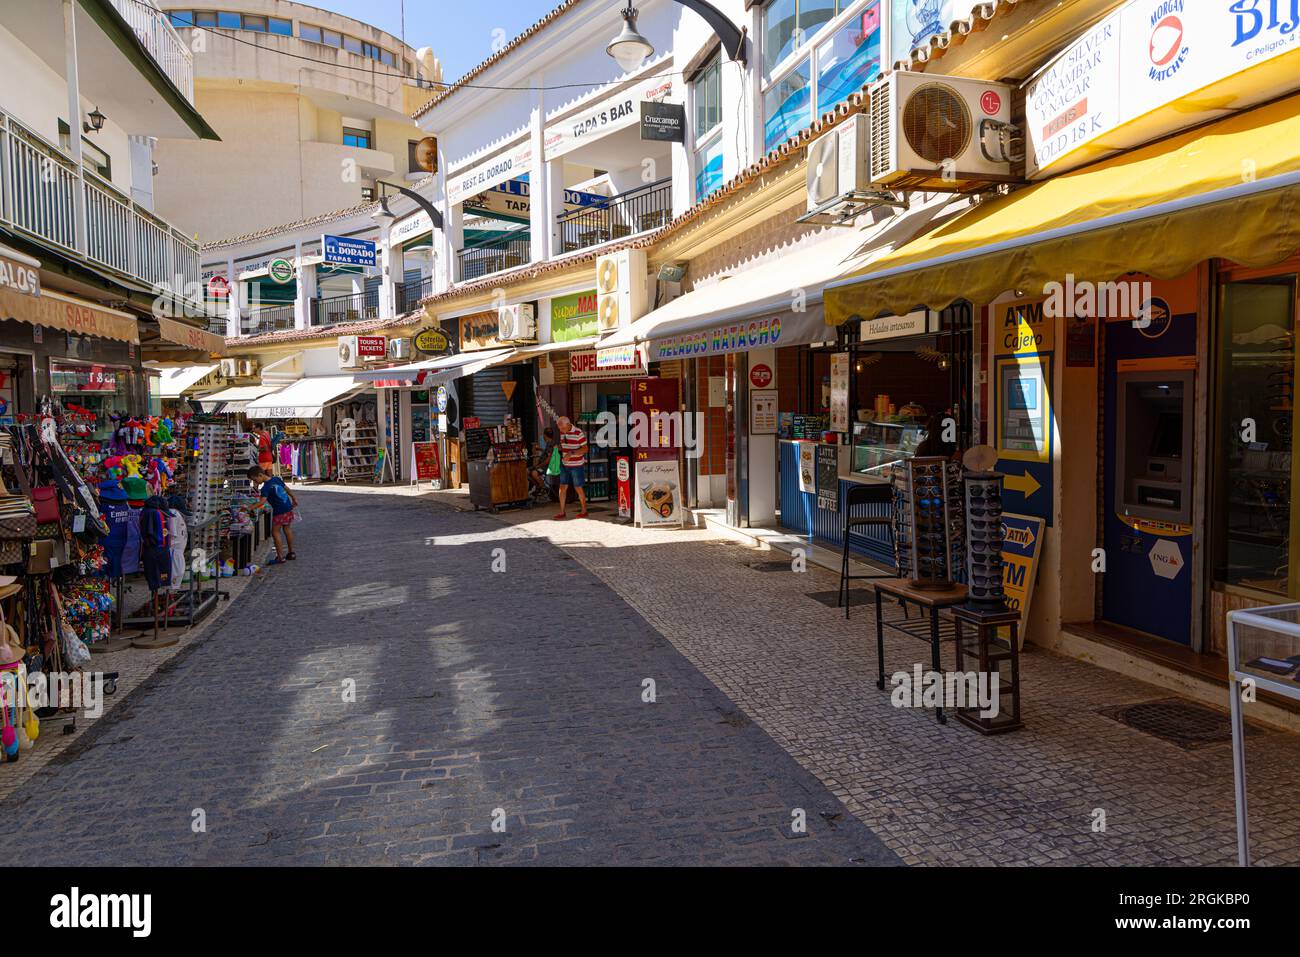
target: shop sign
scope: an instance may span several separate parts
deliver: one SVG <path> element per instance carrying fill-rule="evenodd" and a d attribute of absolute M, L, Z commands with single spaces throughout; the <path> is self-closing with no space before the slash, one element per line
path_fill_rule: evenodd
<path fill-rule="evenodd" d="M 644 101 L 640 104 L 641 110 L 640 138 L 644 141 L 656 141 L 685 143 L 685 104 Z"/>
<path fill-rule="evenodd" d="M 635 509 L 636 522 L 643 527 L 680 527 L 683 523 L 678 461 L 674 458 L 654 461 L 640 461 L 636 462 Z"/>
<path fill-rule="evenodd" d="M 671 414 L 679 412 L 680 404 L 677 380 L 661 379 L 646 379 L 638 382 L 633 386 L 631 398 L 633 412 L 641 414 L 650 425 L 650 430 L 643 445 L 635 444 L 637 461 L 655 458 L 677 458 L 676 448 L 686 446 L 685 436 L 681 433 L 680 416 L 675 417 Z M 674 427 L 679 431 L 674 434 Z"/>
<path fill-rule="evenodd" d="M 371 240 L 327 235 L 322 235 L 322 250 L 325 263 L 350 266 L 373 267 L 377 266 L 377 244 Z"/>
<path fill-rule="evenodd" d="M 658 361 L 746 351 L 751 349 L 775 347 L 796 342 L 787 329 L 792 316 L 774 316 L 656 340 L 650 346 L 653 360 Z M 813 317 L 816 324 L 821 325 L 820 317 Z"/>
<path fill-rule="evenodd" d="M 451 353 L 451 344 L 448 338 L 441 330 L 431 327 L 419 331 L 413 338 L 414 348 L 419 352 L 426 355 L 445 355 Z"/>
<path fill-rule="evenodd" d="M 632 518 L 632 504 L 631 464 L 628 457 L 622 455 L 616 457 L 615 471 L 616 475 L 618 513 L 620 518 Z"/>
<path fill-rule="evenodd" d="M 0 289 L 8 290 L 17 294 L 34 297 L 40 296 L 40 285 L 39 270 L 27 264 L 11 258 L 0 255 Z"/>
<path fill-rule="evenodd" d="M 595 335 L 597 331 L 597 291 L 593 289 L 588 291 L 551 298 L 551 338 L 553 342 L 566 342 Z"/>
<path fill-rule="evenodd" d="M 413 442 L 412 447 L 412 468 L 411 477 L 413 482 L 426 481 L 438 481 L 441 477 L 437 442 Z"/>
<path fill-rule="evenodd" d="M 775 435 L 778 430 L 778 390 L 762 390 L 756 389 L 750 391 L 750 435 Z"/>
<path fill-rule="evenodd" d="M 51 390 L 56 393 L 115 393 L 118 387 L 116 370 L 99 365 L 72 365 L 51 360 L 50 367 Z"/>
<path fill-rule="evenodd" d="M 1023 644 L 1030 605 L 1045 533 L 1045 521 L 1041 518 L 1008 513 L 1002 515 L 1003 546 L 1001 554 L 1003 563 L 1004 595 L 1008 608 L 1019 613 L 1019 639 Z"/>
<path fill-rule="evenodd" d="M 220 353 L 226 344 L 224 338 L 214 333 L 174 320 L 159 316 L 156 320 L 161 338 L 196 350 Z"/>
<path fill-rule="evenodd" d="M 517 178 L 529 171 L 532 163 L 532 152 L 531 139 L 526 141 L 503 154 L 496 155 L 462 172 L 447 175 L 447 197 L 449 205 L 461 204 L 467 199 L 505 181 Z"/>
<path fill-rule="evenodd" d="M 282 285 L 291 282 L 295 277 L 295 266 L 287 259 L 279 258 L 271 261 L 268 265 L 268 276 L 274 282 Z"/>
<path fill-rule="evenodd" d="M 931 310 L 915 310 L 903 316 L 888 316 L 862 320 L 860 324 L 859 340 L 863 342 L 929 334 L 934 329 L 931 320 Z"/>
<path fill-rule="evenodd" d="M 1142 130 L 1125 133 L 1121 128 L 1176 102 L 1300 48 L 1300 4 L 1287 0 L 1131 0 L 1067 47 L 1026 89 L 1026 119 L 1030 149 L 1026 164 L 1031 177 L 1050 167 L 1069 168 L 1098 157 L 1098 153 L 1128 148 L 1202 121 L 1229 109 L 1241 109 L 1300 87 L 1300 74 L 1284 80 L 1272 75 L 1242 81 L 1155 120 L 1144 119 Z"/>
<path fill-rule="evenodd" d="M 439 414 L 445 414 L 448 407 L 449 395 L 446 385 L 440 385 L 436 392 L 436 404 Z"/>
<path fill-rule="evenodd" d="M 829 512 L 839 512 L 839 476 L 838 472 L 839 454 L 839 445 L 817 444 L 815 448 L 815 484 L 818 508 Z"/>
<path fill-rule="evenodd" d="M 601 100 L 590 107 L 554 124 L 546 129 L 544 135 L 544 158 L 548 161 L 563 155 L 594 139 L 638 123 L 640 116 L 639 104 L 643 101 L 662 101 L 672 93 L 672 79 L 668 77 L 655 77 L 640 82 Z"/>
<path fill-rule="evenodd" d="M 634 349 L 632 362 L 602 366 L 597 364 L 597 350 L 591 350 L 576 350 L 570 353 L 569 358 L 570 381 L 645 377 L 649 371 Z"/>
<path fill-rule="evenodd" d="M 427 212 L 421 210 L 394 223 L 389 234 L 390 245 L 400 245 L 409 240 L 432 232 L 432 222 Z"/>
<path fill-rule="evenodd" d="M 913 50 L 928 47 L 931 38 L 948 32 L 954 22 L 970 18 L 974 9 L 987 0 L 897 0 L 892 4 L 891 63 L 909 59 Z"/>
<path fill-rule="evenodd" d="M 357 336 L 357 356 L 364 358 L 387 358 L 387 338 L 383 336 Z"/>
<path fill-rule="evenodd" d="M 513 179 L 488 189 L 474 197 L 472 204 L 474 210 L 522 220 L 529 218 L 531 211 L 530 188 L 527 180 Z M 566 210 L 599 207 L 607 204 L 610 198 L 599 194 L 569 189 L 565 189 L 563 194 Z"/>
<path fill-rule="evenodd" d="M 1148 555 L 1149 561 L 1153 571 L 1157 576 L 1167 580 L 1176 579 L 1182 570 L 1184 563 L 1182 554 L 1176 542 L 1168 538 L 1161 538 L 1156 541 Z"/>
<path fill-rule="evenodd" d="M 609 368 L 620 368 L 630 366 L 638 362 L 641 350 L 634 344 L 597 349 L 597 367 L 602 369 Z"/>
<path fill-rule="evenodd" d="M 771 385 L 774 379 L 774 375 L 770 366 L 764 363 L 758 363 L 750 367 L 749 374 L 750 383 L 756 389 L 765 389 Z"/>
<path fill-rule="evenodd" d="M 224 274 L 215 274 L 208 279 L 207 290 L 209 298 L 217 299 L 226 298 L 230 295 L 230 283 Z"/>
<path fill-rule="evenodd" d="M 460 317 L 458 321 L 460 330 L 460 350 L 463 352 L 505 347 L 507 344 L 498 339 L 499 328 L 497 311 L 488 311 Z"/>
<path fill-rule="evenodd" d="M 1012 301 L 995 307 L 1002 311 L 1002 319 L 998 329 L 1000 347 L 997 354 L 1020 355 L 1030 355 L 1053 351 L 1055 343 L 1055 318 L 1048 315 L 1044 307 L 1045 299 Z"/>
<path fill-rule="evenodd" d="M 43 326 L 79 335 L 100 337 L 135 343 L 139 343 L 138 328 L 135 318 L 128 314 L 46 290 L 38 297 L 23 295 L 5 288 L 0 288 L 0 312 L 6 317 L 30 323 L 38 329 Z M 39 337 L 34 336 L 34 341 L 41 342 L 44 336 L 42 332 Z"/>

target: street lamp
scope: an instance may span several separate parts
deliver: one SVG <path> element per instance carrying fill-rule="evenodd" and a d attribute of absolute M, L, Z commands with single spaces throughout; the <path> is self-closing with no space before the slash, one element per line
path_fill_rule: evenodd
<path fill-rule="evenodd" d="M 624 22 L 622 31 L 607 46 L 607 53 L 614 58 L 625 73 L 630 73 L 639 68 L 646 59 L 654 53 L 653 45 L 636 30 L 637 11 L 629 0 L 628 6 L 620 12 Z"/>
<path fill-rule="evenodd" d="M 616 60 L 625 73 L 630 73 L 640 67 L 645 60 L 654 53 L 653 44 L 636 30 L 637 11 L 630 0 L 621 13 L 624 23 L 622 31 L 607 46 L 607 53 Z M 719 38 L 729 59 L 745 63 L 744 33 L 715 7 L 705 0 L 674 0 L 678 3 L 694 11 L 705 20 Z"/>

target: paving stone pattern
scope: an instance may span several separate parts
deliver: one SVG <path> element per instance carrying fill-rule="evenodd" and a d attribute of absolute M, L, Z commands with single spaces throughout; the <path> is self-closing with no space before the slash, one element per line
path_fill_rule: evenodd
<path fill-rule="evenodd" d="M 829 864 L 897 864 L 899 858 L 708 678 L 591 570 L 544 539 L 481 515 L 463 514 L 408 495 L 301 490 L 307 520 L 299 527 L 298 562 L 268 570 L 265 580 L 0 804 L 0 851 L 7 860 L 39 860 L 44 864 Z M 683 598 L 674 574 L 658 600 L 676 606 Z M 791 829 L 794 808 L 806 814 L 806 834 Z M 497 548 L 504 549 L 506 572 L 490 571 Z M 644 679 L 654 680 L 656 702 L 643 702 Z M 493 831 L 494 812 L 504 821 L 504 832 Z M 355 702 L 343 699 L 355 681 Z"/>

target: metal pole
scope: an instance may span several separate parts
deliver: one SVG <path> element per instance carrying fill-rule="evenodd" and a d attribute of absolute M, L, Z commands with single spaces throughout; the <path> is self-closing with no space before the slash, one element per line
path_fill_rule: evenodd
<path fill-rule="evenodd" d="M 1239 865 L 1243 867 L 1250 867 L 1249 835 L 1243 719 L 1241 703 L 1241 684 L 1233 677 L 1230 684 L 1234 780 L 1235 793 L 1237 837 Z"/>
<path fill-rule="evenodd" d="M 88 255 L 88 226 L 82 153 L 82 111 L 80 100 L 77 46 L 75 26 L 76 8 L 73 0 L 63 0 L 67 94 L 68 98 L 69 151 L 75 167 L 75 179 L 73 199 L 77 250 L 84 255 Z"/>

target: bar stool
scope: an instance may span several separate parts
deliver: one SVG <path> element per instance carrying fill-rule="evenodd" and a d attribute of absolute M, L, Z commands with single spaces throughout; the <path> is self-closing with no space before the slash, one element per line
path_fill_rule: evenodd
<path fill-rule="evenodd" d="M 852 516 L 852 508 L 858 505 L 891 505 L 893 501 L 893 486 L 887 483 L 871 484 L 849 484 L 842 506 L 844 515 L 842 560 L 839 588 L 837 595 L 837 606 L 843 601 L 846 621 L 849 617 L 849 607 L 851 603 L 850 584 L 851 580 L 870 579 L 890 576 L 864 575 L 850 575 L 849 570 L 850 537 L 854 529 L 866 526 L 887 526 L 892 530 L 892 518 L 887 514 L 883 516 Z"/>

